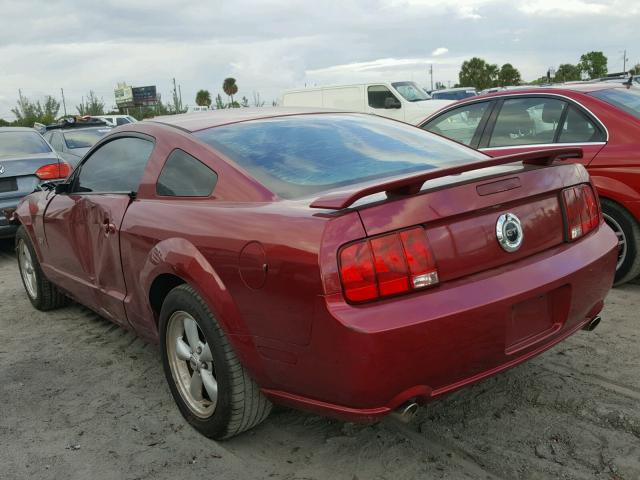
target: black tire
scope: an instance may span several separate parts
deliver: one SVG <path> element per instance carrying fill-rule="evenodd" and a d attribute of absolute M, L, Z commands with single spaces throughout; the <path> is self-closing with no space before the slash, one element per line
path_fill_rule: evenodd
<path fill-rule="evenodd" d="M 173 289 L 167 296 L 162 305 L 159 324 L 162 358 L 165 375 L 171 391 L 180 411 L 189 424 L 205 436 L 218 440 L 230 438 L 261 423 L 271 413 L 272 405 L 262 393 L 239 361 L 218 322 L 205 303 L 192 287 L 184 284 Z M 173 376 L 169 360 L 169 352 L 167 347 L 169 320 L 176 312 L 186 312 L 195 320 L 211 351 L 213 366 L 218 387 L 217 403 L 211 415 L 207 418 L 196 415 L 182 396 Z"/>
<path fill-rule="evenodd" d="M 626 247 L 624 251 L 624 257 L 617 269 L 614 281 L 614 286 L 619 286 L 637 277 L 640 273 L 640 227 L 632 215 L 622 206 L 608 199 L 602 199 L 601 203 L 604 216 L 607 223 L 619 236 L 623 234 Z"/>
<path fill-rule="evenodd" d="M 16 251 L 21 279 L 29 300 L 36 309 L 43 311 L 51 310 L 65 306 L 69 304 L 69 298 L 65 295 L 52 283 L 46 278 L 41 268 L 36 254 L 26 229 L 21 225 L 17 231 L 15 239 Z M 22 263 L 20 260 L 21 254 L 19 250 L 22 244 L 29 250 L 31 263 L 35 277 L 35 295 L 31 294 L 25 280 Z"/>

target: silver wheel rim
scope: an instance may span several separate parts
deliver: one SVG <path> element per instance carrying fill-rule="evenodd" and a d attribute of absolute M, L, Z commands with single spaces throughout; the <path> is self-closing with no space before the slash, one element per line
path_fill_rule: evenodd
<path fill-rule="evenodd" d="M 166 347 L 169 364 L 173 379 L 181 397 L 193 413 L 200 418 L 207 418 L 213 415 L 217 404 L 218 394 L 218 387 L 210 348 L 197 321 L 188 313 L 183 311 L 175 311 L 168 320 L 166 339 Z"/>
<path fill-rule="evenodd" d="M 37 297 L 37 284 L 36 275 L 31 254 L 29 248 L 24 240 L 20 240 L 18 244 L 18 253 L 21 276 L 27 292 L 30 297 L 35 300 Z"/>
<path fill-rule="evenodd" d="M 603 213 L 603 216 L 608 226 L 613 230 L 616 235 L 618 239 L 618 262 L 617 260 L 616 270 L 620 269 L 626 258 L 627 254 L 627 241 L 626 236 L 621 226 L 614 218 L 609 215 Z"/>

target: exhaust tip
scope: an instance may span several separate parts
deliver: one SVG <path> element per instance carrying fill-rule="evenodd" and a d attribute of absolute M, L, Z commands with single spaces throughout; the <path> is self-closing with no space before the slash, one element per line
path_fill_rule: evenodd
<path fill-rule="evenodd" d="M 601 321 L 601 316 L 597 315 L 587 323 L 583 328 L 583 330 L 588 331 L 593 331 L 598 326 Z"/>
<path fill-rule="evenodd" d="M 414 402 L 407 402 L 391 413 L 390 415 L 403 423 L 409 423 L 416 413 L 418 409 L 418 404 Z"/>

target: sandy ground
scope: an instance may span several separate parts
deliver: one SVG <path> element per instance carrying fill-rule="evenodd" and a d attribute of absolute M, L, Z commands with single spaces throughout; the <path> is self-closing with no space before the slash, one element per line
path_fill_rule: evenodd
<path fill-rule="evenodd" d="M 34 310 L 24 294 L 11 244 L 0 240 L 0 479 L 162 479 L 189 478 L 242 479 L 249 478 L 350 480 L 435 478 L 570 479 L 640 479 L 640 282 L 614 290 L 610 294 L 600 327 L 592 333 L 581 332 L 530 362 L 422 408 L 412 422 L 406 426 L 391 420 L 368 426 L 348 424 L 285 409 L 274 412 L 263 425 L 233 440 L 218 444 L 201 436 L 185 423 L 174 404 L 164 379 L 157 349 L 76 304 L 48 314 Z"/>

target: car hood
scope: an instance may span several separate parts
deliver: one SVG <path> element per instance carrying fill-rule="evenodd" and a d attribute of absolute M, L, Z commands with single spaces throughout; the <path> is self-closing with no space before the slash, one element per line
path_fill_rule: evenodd
<path fill-rule="evenodd" d="M 0 174 L 0 179 L 10 177 L 17 176 L 32 175 L 42 166 L 53 163 L 57 163 L 59 159 L 56 153 L 52 152 L 48 152 L 49 153 L 5 156 L 0 156 L 0 170 L 4 170 L 2 174 Z"/>

